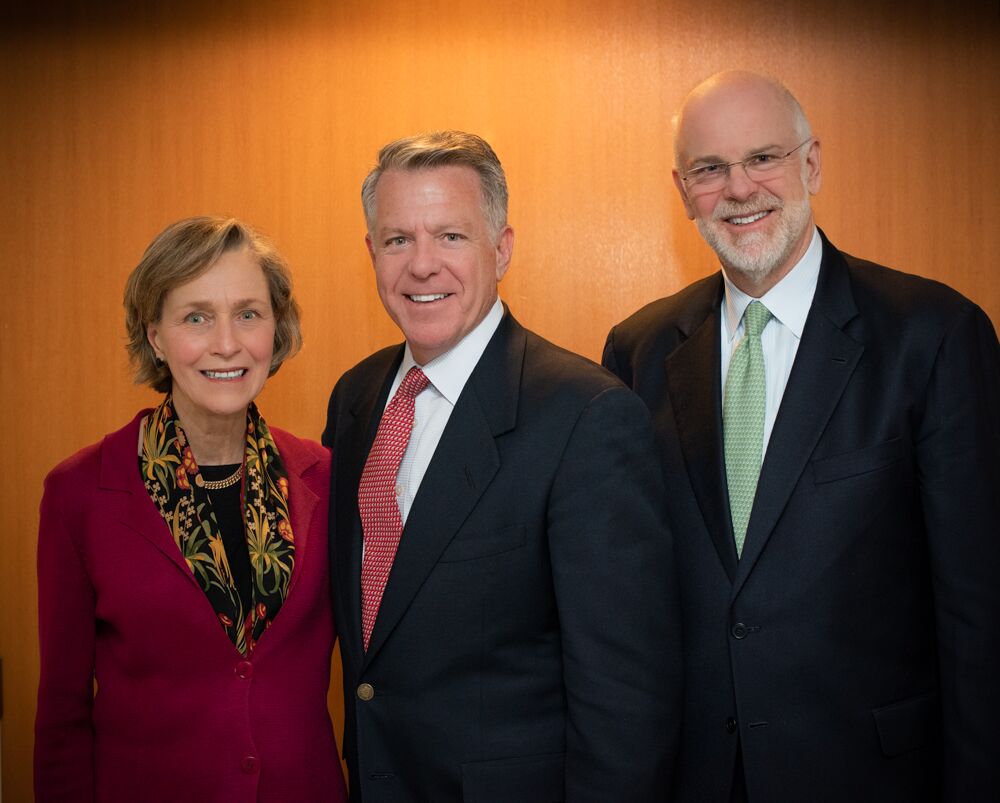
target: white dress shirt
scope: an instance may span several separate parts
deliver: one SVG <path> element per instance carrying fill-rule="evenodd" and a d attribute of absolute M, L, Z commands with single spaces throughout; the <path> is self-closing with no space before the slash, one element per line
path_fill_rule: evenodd
<path fill-rule="evenodd" d="M 421 367 L 430 383 L 415 399 L 414 419 L 409 442 L 397 473 L 396 496 L 404 526 L 426 470 L 432 458 L 459 396 L 504 316 L 502 304 L 498 298 L 483 320 L 458 343 L 448 351 Z M 386 401 L 392 399 L 409 369 L 417 364 L 407 343 L 403 358 Z"/>
<path fill-rule="evenodd" d="M 773 315 L 761 334 L 761 343 L 764 357 L 766 390 L 764 433 L 762 457 L 766 450 L 780 404 L 794 361 L 817 284 L 822 255 L 822 242 L 816 229 L 805 253 L 788 274 L 784 277 L 761 298 L 755 299 L 739 290 L 730 280 L 723 269 L 725 292 L 722 304 L 721 327 L 721 365 L 723 394 L 732 355 L 744 334 L 743 315 L 751 301 L 759 300 Z"/>

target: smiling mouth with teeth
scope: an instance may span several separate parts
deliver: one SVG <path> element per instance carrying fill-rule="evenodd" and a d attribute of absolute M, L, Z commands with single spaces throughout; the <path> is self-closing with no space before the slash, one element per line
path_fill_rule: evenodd
<path fill-rule="evenodd" d="M 736 225 L 747 225 L 757 221 L 769 215 L 771 210 L 765 210 L 751 215 L 739 217 L 733 217 L 727 218 L 727 222 Z"/>
<path fill-rule="evenodd" d="M 246 373 L 246 369 L 233 369 L 235 370 L 223 371 L 214 371 L 206 370 L 201 372 L 206 378 L 215 379 L 227 380 L 240 378 Z"/>
<path fill-rule="evenodd" d="M 447 293 L 439 293 L 435 294 L 421 294 L 419 295 L 415 294 L 407 295 L 407 298 L 413 302 L 420 303 L 429 303 L 447 298 L 451 294 Z"/>

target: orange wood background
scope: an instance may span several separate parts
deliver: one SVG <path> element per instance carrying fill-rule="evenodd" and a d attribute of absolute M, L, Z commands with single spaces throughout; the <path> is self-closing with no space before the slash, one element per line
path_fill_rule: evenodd
<path fill-rule="evenodd" d="M 598 359 L 607 328 L 634 309 L 715 269 L 711 255 L 685 217 L 671 185 L 670 115 L 688 89 L 716 69 L 743 67 L 781 76 L 802 101 L 823 144 L 825 176 L 816 215 L 830 238 L 844 250 L 947 282 L 976 300 L 1000 324 L 997 144 L 1000 140 L 1000 30 L 996 0 L 897 4 L 894 0 L 839 0 L 751 2 L 700 1 L 388 0 L 128 3 L 36 1 L 0 11 L 0 250 L 3 296 L 0 312 L 0 650 L 4 672 L 2 780 L 5 801 L 28 801 L 37 664 L 35 540 L 42 477 L 60 459 L 127 421 L 138 407 L 154 402 L 153 392 L 132 386 L 126 366 L 121 301 L 123 282 L 149 240 L 170 221 L 201 212 L 238 215 L 267 231 L 292 262 L 307 345 L 267 386 L 260 405 L 268 419 L 305 436 L 320 436 L 328 391 L 340 373 L 376 348 L 398 339 L 375 294 L 364 243 L 358 188 L 380 145 L 396 136 L 448 126 L 481 133 L 494 145 L 508 171 L 517 248 L 501 292 L 522 322 L 568 348 Z"/>

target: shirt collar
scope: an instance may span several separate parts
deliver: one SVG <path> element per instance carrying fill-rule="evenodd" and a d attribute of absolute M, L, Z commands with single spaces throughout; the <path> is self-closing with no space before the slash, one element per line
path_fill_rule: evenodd
<path fill-rule="evenodd" d="M 778 321 L 800 339 L 816 288 L 822 257 L 822 243 L 818 230 L 814 227 L 812 239 L 806 251 L 789 273 L 759 299 Z M 741 321 L 746 308 L 754 298 L 744 293 L 733 284 L 723 268 L 725 291 L 723 305 L 723 317 L 727 340 L 732 341 L 738 334 Z"/>
<path fill-rule="evenodd" d="M 503 317 L 504 311 L 501 301 L 497 298 L 485 317 L 451 349 L 421 367 L 431 384 L 450 404 L 454 406 Z M 409 369 L 417 364 L 407 343 L 404 350 L 404 356 L 389 396 L 390 399 Z"/>

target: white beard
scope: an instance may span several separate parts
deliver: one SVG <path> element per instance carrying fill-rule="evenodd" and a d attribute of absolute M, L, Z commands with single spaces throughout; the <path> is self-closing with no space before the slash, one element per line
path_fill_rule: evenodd
<path fill-rule="evenodd" d="M 702 236 L 715 252 L 725 267 L 743 275 L 752 283 L 758 285 L 775 270 L 786 264 L 809 222 L 811 211 L 808 195 L 799 201 L 784 202 L 766 191 L 762 190 L 744 203 L 720 202 L 713 212 L 711 219 L 697 217 L 696 224 Z M 752 231 L 745 234 L 733 233 L 720 221 L 727 218 L 750 215 L 768 209 L 778 215 L 777 226 L 771 234 L 763 231 Z"/>

